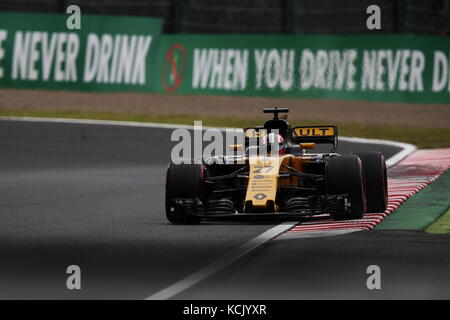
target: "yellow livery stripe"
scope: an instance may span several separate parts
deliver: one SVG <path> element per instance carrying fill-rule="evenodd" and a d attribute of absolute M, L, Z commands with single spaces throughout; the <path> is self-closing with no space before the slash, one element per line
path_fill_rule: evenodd
<path fill-rule="evenodd" d="M 279 169 L 282 158 L 280 157 L 259 157 L 251 159 L 250 165 L 250 176 L 245 201 L 247 210 L 250 203 L 252 208 L 260 209 L 267 208 L 268 201 L 271 201 L 274 206 L 277 193 Z"/>

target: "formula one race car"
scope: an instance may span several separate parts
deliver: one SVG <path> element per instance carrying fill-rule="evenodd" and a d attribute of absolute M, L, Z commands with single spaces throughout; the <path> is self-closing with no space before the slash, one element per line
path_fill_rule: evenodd
<path fill-rule="evenodd" d="M 328 214 L 336 220 L 361 218 L 364 213 L 377 213 L 385 211 L 387 203 L 387 183 L 385 159 L 380 152 L 361 152 L 348 155 L 342 155 L 335 153 L 337 146 L 337 126 L 302 126 L 292 128 L 287 120 L 279 118 L 279 113 L 288 113 L 288 108 L 266 108 L 263 113 L 273 113 L 273 118 L 265 122 L 264 126 L 244 129 L 245 145 L 233 146 L 245 150 L 242 155 L 234 156 L 226 161 L 218 156 L 208 159 L 197 164 L 178 164 L 170 163 L 167 171 L 165 201 L 167 218 L 171 223 L 182 224 L 198 223 L 202 218 L 269 218 L 300 219 L 321 214 Z M 333 145 L 333 149 L 327 153 L 313 153 L 307 152 L 323 142 Z M 264 146 L 266 154 L 261 151 Z"/>

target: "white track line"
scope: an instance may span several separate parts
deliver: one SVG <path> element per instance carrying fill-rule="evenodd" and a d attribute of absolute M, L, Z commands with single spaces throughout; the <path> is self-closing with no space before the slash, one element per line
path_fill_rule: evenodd
<path fill-rule="evenodd" d="M 370 144 L 370 143 L 377 144 L 385 145 L 396 146 L 403 150 L 386 160 L 386 165 L 388 168 L 393 166 L 417 150 L 416 146 L 410 144 L 388 140 L 374 139 L 358 138 L 352 137 L 343 137 L 345 141 L 352 142 Z"/>
<path fill-rule="evenodd" d="M 246 254 L 258 248 L 263 244 L 290 229 L 297 223 L 295 222 L 288 222 L 276 226 L 268 230 L 256 237 L 250 240 L 244 244 L 234 249 L 217 260 L 211 263 L 181 280 L 146 298 L 146 300 L 164 300 L 169 299 L 216 273 L 227 266 L 231 264 Z"/>
<path fill-rule="evenodd" d="M 260 246 L 270 240 L 273 239 L 294 227 L 299 222 L 287 222 L 278 225 L 268 230 L 228 253 L 217 260 L 177 282 L 146 298 L 146 300 L 156 300 L 169 299 L 191 287 L 214 274 Z M 174 129 L 179 128 L 193 129 L 193 126 L 187 125 L 179 125 L 155 123 L 151 123 L 120 121 L 77 119 L 53 118 L 23 117 L 0 117 L 0 120 L 13 121 L 38 122 L 64 123 L 73 124 L 105 125 L 135 127 L 158 128 Z M 409 144 L 385 140 L 371 139 L 348 137 L 339 137 L 339 140 L 358 143 L 387 145 L 399 147 L 402 150 L 386 161 L 387 166 L 391 167 L 416 150 L 415 146 Z M 319 234 L 323 236 L 337 234 L 341 234 L 340 229 Z M 218 128 L 222 130 L 228 128 Z M 354 229 L 357 231 L 362 229 Z"/>
<path fill-rule="evenodd" d="M 104 120 L 83 119 L 63 118 L 56 118 L 34 117 L 0 117 L 0 120 L 9 121 L 39 122 L 59 123 L 76 124 L 100 125 L 117 126 L 134 127 L 155 128 L 174 129 L 183 128 L 188 129 L 192 129 L 195 127 L 191 125 L 168 124 L 164 123 L 142 122 L 126 121 Z M 213 128 L 204 126 L 203 128 Z M 218 128 L 221 129 L 227 129 L 225 128 Z"/>
<path fill-rule="evenodd" d="M 62 123 L 75 124 L 106 125 L 119 126 L 136 127 L 157 128 L 176 129 L 178 128 L 193 129 L 194 127 L 190 125 L 182 125 L 158 123 L 142 122 L 124 121 L 102 120 L 81 119 L 59 118 L 29 117 L 0 117 L 0 120 L 11 121 L 40 122 Z M 388 167 L 395 165 L 397 163 L 416 150 L 415 146 L 410 144 L 387 140 L 349 137 L 339 137 L 340 140 L 350 142 L 369 144 L 374 144 L 395 146 L 401 148 L 402 150 L 387 160 L 386 163 Z M 207 129 L 212 127 L 203 126 L 203 128 Z M 230 128 L 217 128 L 220 129 L 232 129 Z"/>

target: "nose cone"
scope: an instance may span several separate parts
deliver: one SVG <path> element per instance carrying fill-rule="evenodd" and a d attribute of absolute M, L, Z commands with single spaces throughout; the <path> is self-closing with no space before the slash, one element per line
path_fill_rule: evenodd
<path fill-rule="evenodd" d="M 278 181 L 279 167 L 281 159 L 277 157 L 259 157 L 254 161 L 250 162 L 250 173 L 246 196 L 244 212 L 275 212 L 275 202 L 278 186 Z"/>

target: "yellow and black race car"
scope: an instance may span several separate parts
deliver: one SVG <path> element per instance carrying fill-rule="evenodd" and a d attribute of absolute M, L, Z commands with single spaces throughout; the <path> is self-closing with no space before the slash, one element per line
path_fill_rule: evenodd
<path fill-rule="evenodd" d="M 364 152 L 347 155 L 336 154 L 337 140 L 337 126 L 302 126 L 292 128 L 287 120 L 279 118 L 279 113 L 288 113 L 288 108 L 265 108 L 264 113 L 273 113 L 273 118 L 265 122 L 264 126 L 244 129 L 245 145 L 232 147 L 245 150 L 242 154 L 223 161 L 216 156 L 198 164 L 178 164 L 170 163 L 167 171 L 165 204 L 167 217 L 170 222 L 180 224 L 198 223 L 204 218 L 278 218 L 299 219 L 320 214 L 328 214 L 335 219 L 359 219 L 365 213 L 384 212 L 387 204 L 387 183 L 385 159 L 380 152 Z M 310 150 L 323 143 L 333 144 L 333 149 L 327 153 L 311 153 Z"/>

